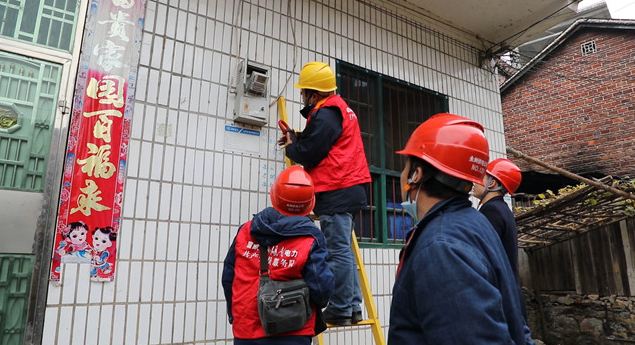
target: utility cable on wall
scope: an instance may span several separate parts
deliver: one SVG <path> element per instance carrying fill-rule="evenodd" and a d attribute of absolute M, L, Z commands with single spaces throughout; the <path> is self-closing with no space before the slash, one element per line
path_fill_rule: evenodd
<path fill-rule="evenodd" d="M 526 69 L 523 73 L 529 73 L 542 71 L 546 71 L 557 77 L 570 80 L 582 79 L 601 80 L 607 80 L 619 78 L 631 78 L 635 77 L 634 73 L 626 72 L 633 70 L 634 61 L 629 59 L 601 59 L 585 57 L 576 60 L 564 59 L 556 59 L 542 60 L 537 62 L 532 66 Z M 627 71 L 622 74 L 611 74 L 611 73 L 599 75 L 587 75 L 580 73 L 585 71 L 587 65 L 596 65 L 599 63 L 606 69 L 610 68 L 616 71 Z M 581 68 L 577 69 L 572 65 L 581 65 Z"/>
<path fill-rule="evenodd" d="M 297 41 L 295 31 L 295 22 L 291 18 L 291 0 L 288 0 L 287 6 L 288 22 L 289 23 L 293 40 L 293 66 L 291 72 L 278 96 L 276 96 L 274 101 L 269 104 L 270 108 L 277 104 L 278 99 L 280 99 L 286 90 L 289 82 L 294 75 L 294 72 L 296 68 L 297 62 Z"/>
<path fill-rule="evenodd" d="M 526 28 L 502 40 L 494 45 L 492 46 L 495 47 L 497 46 L 501 47 L 499 50 L 503 49 L 503 44 L 506 47 L 510 47 L 512 42 L 517 38 L 526 32 L 533 27 L 541 23 L 554 16 L 566 8 L 573 4 L 582 1 L 580 0 L 575 0 L 574 2 L 566 4 L 552 13 L 541 19 L 531 24 Z M 508 42 L 508 40 L 512 40 Z"/>
<path fill-rule="evenodd" d="M 235 10 L 235 16 L 234 21 L 232 24 L 232 30 L 234 35 L 233 44 L 236 44 L 235 62 L 231 70 L 230 75 L 228 89 L 229 87 L 229 93 L 231 93 L 232 86 L 234 85 L 234 79 L 236 71 L 238 64 L 240 52 L 240 48 L 242 39 L 239 34 L 239 30 L 242 25 L 242 14 L 243 0 L 239 0 L 235 2 L 234 12 Z M 240 16 L 240 28 L 239 25 L 239 14 Z"/>

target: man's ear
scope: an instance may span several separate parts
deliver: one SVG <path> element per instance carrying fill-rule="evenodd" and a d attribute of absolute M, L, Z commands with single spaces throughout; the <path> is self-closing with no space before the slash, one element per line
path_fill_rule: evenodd
<path fill-rule="evenodd" d="M 488 185 L 485 187 L 488 187 L 488 189 L 492 189 L 496 188 L 500 184 L 496 178 L 491 177 L 490 176 Z"/>
<path fill-rule="evenodd" d="M 420 167 L 420 166 L 416 168 L 409 179 L 409 183 L 416 184 L 420 183 L 424 174 L 422 167 Z"/>

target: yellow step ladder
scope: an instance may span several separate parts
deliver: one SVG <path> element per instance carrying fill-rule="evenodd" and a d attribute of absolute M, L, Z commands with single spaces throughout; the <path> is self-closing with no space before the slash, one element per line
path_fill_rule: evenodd
<path fill-rule="evenodd" d="M 330 324 L 326 324 L 328 328 L 341 327 L 350 327 L 370 325 L 376 345 L 384 345 L 386 344 L 381 327 L 367 276 L 364 268 L 363 261 L 355 232 L 353 230 L 352 237 L 352 247 L 357 265 L 358 275 L 359 273 L 361 291 L 363 296 L 364 302 L 368 315 L 368 319 L 360 321 L 359 323 L 348 326 L 342 326 Z M 319 345 L 324 345 L 322 334 L 317 335 Z"/>
<path fill-rule="evenodd" d="M 353 327 L 370 325 L 376 345 L 384 345 L 386 344 L 381 327 L 368 280 L 364 266 L 356 235 L 353 230 L 352 237 L 352 247 L 357 265 L 357 269 L 359 276 L 361 291 L 368 315 L 368 319 L 360 321 L 361 322 L 347 326 L 342 326 L 330 324 L 326 324 L 328 328 L 341 327 Z M 277 102 L 279 117 L 282 120 L 287 121 L 286 105 L 284 97 L 279 97 Z M 319 345 L 324 345 L 322 334 L 321 333 L 317 337 Z M 285 162 L 287 167 L 293 164 L 290 159 L 285 156 Z"/>

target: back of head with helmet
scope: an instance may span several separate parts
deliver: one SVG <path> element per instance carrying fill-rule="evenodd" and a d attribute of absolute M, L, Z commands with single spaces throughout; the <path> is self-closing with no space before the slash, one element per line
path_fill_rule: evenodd
<path fill-rule="evenodd" d="M 312 211 L 315 204 L 314 186 L 310 176 L 301 166 L 291 166 L 280 173 L 272 187 L 270 195 L 273 207 L 282 214 L 290 216 L 303 216 L 307 215 Z"/>
<path fill-rule="evenodd" d="M 321 62 L 309 62 L 301 69 L 298 83 L 294 84 L 295 88 L 316 90 L 322 92 L 328 92 L 337 90 L 335 74 L 328 64 Z"/>
<path fill-rule="evenodd" d="M 482 125 L 472 120 L 454 114 L 442 113 L 431 117 L 420 125 L 412 134 L 403 150 L 396 152 L 400 154 L 414 156 L 427 162 L 443 173 L 433 177 L 442 183 L 462 193 L 468 193 L 471 188 L 471 183 L 483 184 L 483 179 L 489 159 L 489 149 Z"/>
<path fill-rule="evenodd" d="M 514 163 L 507 159 L 503 158 L 498 158 L 489 163 L 487 167 L 487 173 L 495 178 L 500 182 L 510 195 L 513 195 L 519 186 L 522 179 L 522 175 L 520 169 Z"/>

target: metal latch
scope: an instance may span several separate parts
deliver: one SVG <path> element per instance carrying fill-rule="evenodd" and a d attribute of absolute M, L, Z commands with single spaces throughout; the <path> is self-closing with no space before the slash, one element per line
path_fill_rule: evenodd
<path fill-rule="evenodd" d="M 58 109 L 59 107 L 63 115 L 71 113 L 70 112 L 70 107 L 67 106 L 67 101 L 65 100 L 59 100 L 58 103 Z"/>

